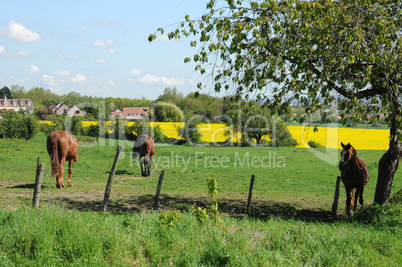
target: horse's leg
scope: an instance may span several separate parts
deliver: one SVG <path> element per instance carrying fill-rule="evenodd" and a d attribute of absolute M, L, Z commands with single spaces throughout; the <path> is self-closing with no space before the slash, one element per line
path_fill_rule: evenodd
<path fill-rule="evenodd" d="M 351 188 L 347 185 L 345 183 L 345 188 L 347 197 L 346 202 L 346 214 L 349 215 L 350 215 L 350 211 L 352 207 L 351 208 L 352 204 L 353 194 L 352 188 Z"/>
<path fill-rule="evenodd" d="M 358 204 L 357 202 L 360 197 L 360 191 L 358 187 L 356 189 L 354 203 L 354 213 L 356 213 Z"/>
<path fill-rule="evenodd" d="M 72 169 L 73 160 L 69 160 L 69 166 L 68 173 L 69 177 L 68 184 L 69 186 L 73 186 L 71 179 Z"/>
<path fill-rule="evenodd" d="M 360 194 L 359 202 L 363 207 L 364 205 L 364 201 L 363 196 L 364 186 L 361 186 L 359 189 L 359 196 Z"/>
<path fill-rule="evenodd" d="M 354 210 L 354 204 L 353 206 L 354 202 L 353 204 L 354 200 L 354 193 L 355 189 L 354 188 L 350 188 L 350 201 L 349 212 L 351 215 L 351 211 Z"/>
<path fill-rule="evenodd" d="M 144 158 L 144 176 L 149 176 L 149 158 L 150 157 L 146 156 Z"/>
<path fill-rule="evenodd" d="M 143 159 L 141 155 L 139 158 L 139 159 L 141 170 L 141 175 L 144 176 L 143 165 Z"/>
<path fill-rule="evenodd" d="M 65 158 L 62 158 L 60 162 L 58 179 L 57 183 L 57 187 L 61 189 L 64 188 L 64 180 L 63 176 L 64 174 L 64 170 Z"/>
<path fill-rule="evenodd" d="M 148 169 L 149 167 L 148 172 L 148 176 L 150 176 L 151 171 L 151 167 L 153 156 L 151 156 L 149 160 L 149 165 Z"/>

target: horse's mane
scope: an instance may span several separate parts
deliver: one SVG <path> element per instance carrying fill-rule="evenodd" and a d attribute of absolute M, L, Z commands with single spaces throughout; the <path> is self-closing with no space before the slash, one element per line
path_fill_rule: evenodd
<path fill-rule="evenodd" d="M 354 157 L 355 155 L 356 159 L 358 157 L 357 152 L 357 151 L 352 145 L 351 147 Z"/>

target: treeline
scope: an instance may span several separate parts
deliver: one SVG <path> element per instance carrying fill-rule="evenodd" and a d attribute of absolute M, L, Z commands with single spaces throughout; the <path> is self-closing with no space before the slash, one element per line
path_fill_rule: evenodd
<path fill-rule="evenodd" d="M 166 88 L 163 93 L 154 101 L 145 98 L 137 99 L 126 98 L 98 97 L 86 96 L 74 91 L 63 95 L 58 95 L 47 89 L 40 87 L 33 88 L 27 91 L 25 88 L 18 85 L 14 85 L 9 88 L 6 86 L 0 89 L 0 99 L 5 97 L 16 99 L 29 99 L 33 102 L 35 109 L 35 113 L 39 119 L 47 119 L 46 115 L 50 115 L 50 111 L 48 110 L 48 106 L 53 103 L 63 102 L 67 105 L 79 105 L 80 109 L 84 110 L 87 114 L 86 120 L 99 120 L 99 107 L 105 110 L 106 120 L 111 112 L 117 109 L 121 110 L 125 107 L 150 107 L 154 106 L 155 113 L 153 115 L 151 110 L 151 115 L 155 121 L 167 122 L 178 121 L 189 118 L 195 114 L 213 121 L 217 121 L 216 116 L 224 114 L 229 109 L 229 103 L 222 98 L 201 94 L 197 98 L 193 92 L 185 96 L 175 88 Z"/>
<path fill-rule="evenodd" d="M 61 96 L 41 87 L 36 87 L 28 91 L 17 85 L 0 89 L 0 97 L 19 99 L 29 98 L 34 104 L 35 109 L 33 114 L 22 116 L 14 114 L 16 112 L 4 112 L 3 119 L 0 123 L 0 130 L 9 138 L 24 138 L 29 139 L 38 131 L 49 133 L 54 130 L 67 129 L 75 135 L 82 135 L 108 137 L 111 132 L 113 138 L 136 138 L 131 135 L 133 131 L 139 135 L 148 123 L 144 121 L 135 123 L 135 129 L 130 129 L 125 126 L 126 121 L 120 122 L 118 118 L 109 117 L 111 112 L 117 109 L 123 110 L 124 107 L 149 107 L 150 120 L 161 122 L 186 122 L 184 129 L 176 129 L 188 143 L 201 143 L 201 134 L 196 130 L 199 123 L 221 123 L 229 125 L 231 132 L 227 131 L 228 141 L 233 135 L 233 131 L 241 133 L 242 143 L 247 144 L 252 140 L 258 145 L 263 145 L 264 136 L 268 136 L 272 142 L 268 145 L 277 146 L 293 146 L 297 144 L 288 131 L 283 119 L 271 113 L 262 106 L 245 101 L 234 102 L 226 98 L 212 96 L 205 94 L 198 94 L 190 93 L 186 96 L 175 88 L 166 88 L 163 93 L 154 101 L 145 99 L 113 98 L 103 98 L 84 96 L 77 92 L 71 92 Z M 66 125 L 66 117 L 62 115 L 53 115 L 48 108 L 49 104 L 63 102 L 67 105 L 76 105 L 87 114 L 83 117 L 73 116 Z M 155 133 L 157 141 L 162 142 L 167 140 L 160 129 L 156 128 L 149 132 Z M 52 121 L 51 125 L 41 125 L 37 128 L 33 117 L 43 120 Z M 99 121 L 98 125 L 92 125 L 86 128 L 82 127 L 82 121 Z M 106 121 L 112 121 L 108 128 L 103 125 Z M 123 129 L 119 129 L 119 125 L 123 125 Z"/>
<path fill-rule="evenodd" d="M 149 107 L 153 101 L 144 98 L 140 99 L 118 98 L 106 97 L 106 98 L 81 95 L 80 93 L 73 91 L 63 95 L 58 95 L 47 89 L 40 87 L 33 88 L 27 91 L 25 88 L 18 85 L 14 85 L 9 88 L 6 86 L 0 89 L 0 98 L 4 98 L 4 97 L 16 99 L 29 99 L 33 102 L 35 110 L 34 110 L 39 119 L 47 119 L 46 115 L 50 114 L 48 107 L 51 103 L 55 104 L 59 102 L 63 102 L 68 106 L 73 105 L 77 105 L 87 113 L 86 120 L 99 120 L 99 108 L 100 106 L 105 109 L 106 118 L 110 115 L 111 111 L 118 109 L 122 110 L 125 107 L 137 107 L 144 106 Z"/>

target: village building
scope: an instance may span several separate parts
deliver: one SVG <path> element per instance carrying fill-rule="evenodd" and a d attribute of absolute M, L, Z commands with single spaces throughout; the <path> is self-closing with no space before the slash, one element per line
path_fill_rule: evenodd
<path fill-rule="evenodd" d="M 33 102 L 29 99 L 7 99 L 5 96 L 4 99 L 0 99 L 0 109 L 1 111 L 8 110 L 20 111 L 24 111 L 28 112 L 33 113 L 34 109 L 34 107 Z"/>
<path fill-rule="evenodd" d="M 56 104 L 50 104 L 48 107 L 48 108 L 53 114 L 62 115 L 66 115 L 70 117 L 77 116 L 85 116 L 86 114 L 85 112 L 81 110 L 75 105 L 68 106 L 64 103 L 62 102 L 60 102 Z"/>
<path fill-rule="evenodd" d="M 112 112 L 111 113 L 111 117 L 119 117 L 123 119 L 132 120 L 147 119 L 149 118 L 149 114 L 148 112 L 149 108 L 147 107 L 124 107 L 122 111 L 118 109 Z"/>

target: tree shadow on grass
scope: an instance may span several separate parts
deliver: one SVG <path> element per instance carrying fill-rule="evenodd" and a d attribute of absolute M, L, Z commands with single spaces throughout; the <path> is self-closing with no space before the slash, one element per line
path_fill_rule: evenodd
<path fill-rule="evenodd" d="M 247 215 L 246 203 L 236 199 L 225 199 L 223 200 L 218 200 L 219 208 L 220 213 L 226 214 L 232 217 L 238 218 L 249 217 L 260 219 L 268 219 L 273 217 L 277 217 L 287 219 L 294 219 L 306 221 L 332 221 L 330 211 L 307 209 L 297 209 L 293 204 L 270 201 L 262 201 L 251 204 L 250 211 Z M 107 207 L 107 211 L 116 213 L 133 212 L 149 211 L 153 210 L 154 202 L 154 195 L 147 194 L 138 196 L 130 196 L 129 198 L 115 197 L 111 196 Z M 166 210 L 175 209 L 185 212 L 190 212 L 195 203 L 198 207 L 209 208 L 209 200 L 206 198 L 196 198 L 180 197 L 161 194 L 158 203 L 158 208 Z M 54 203 L 64 203 L 66 208 L 82 211 L 94 211 L 99 212 L 103 211 L 104 204 L 103 200 L 91 201 L 80 198 L 70 198 L 66 196 L 47 201 Z"/>

